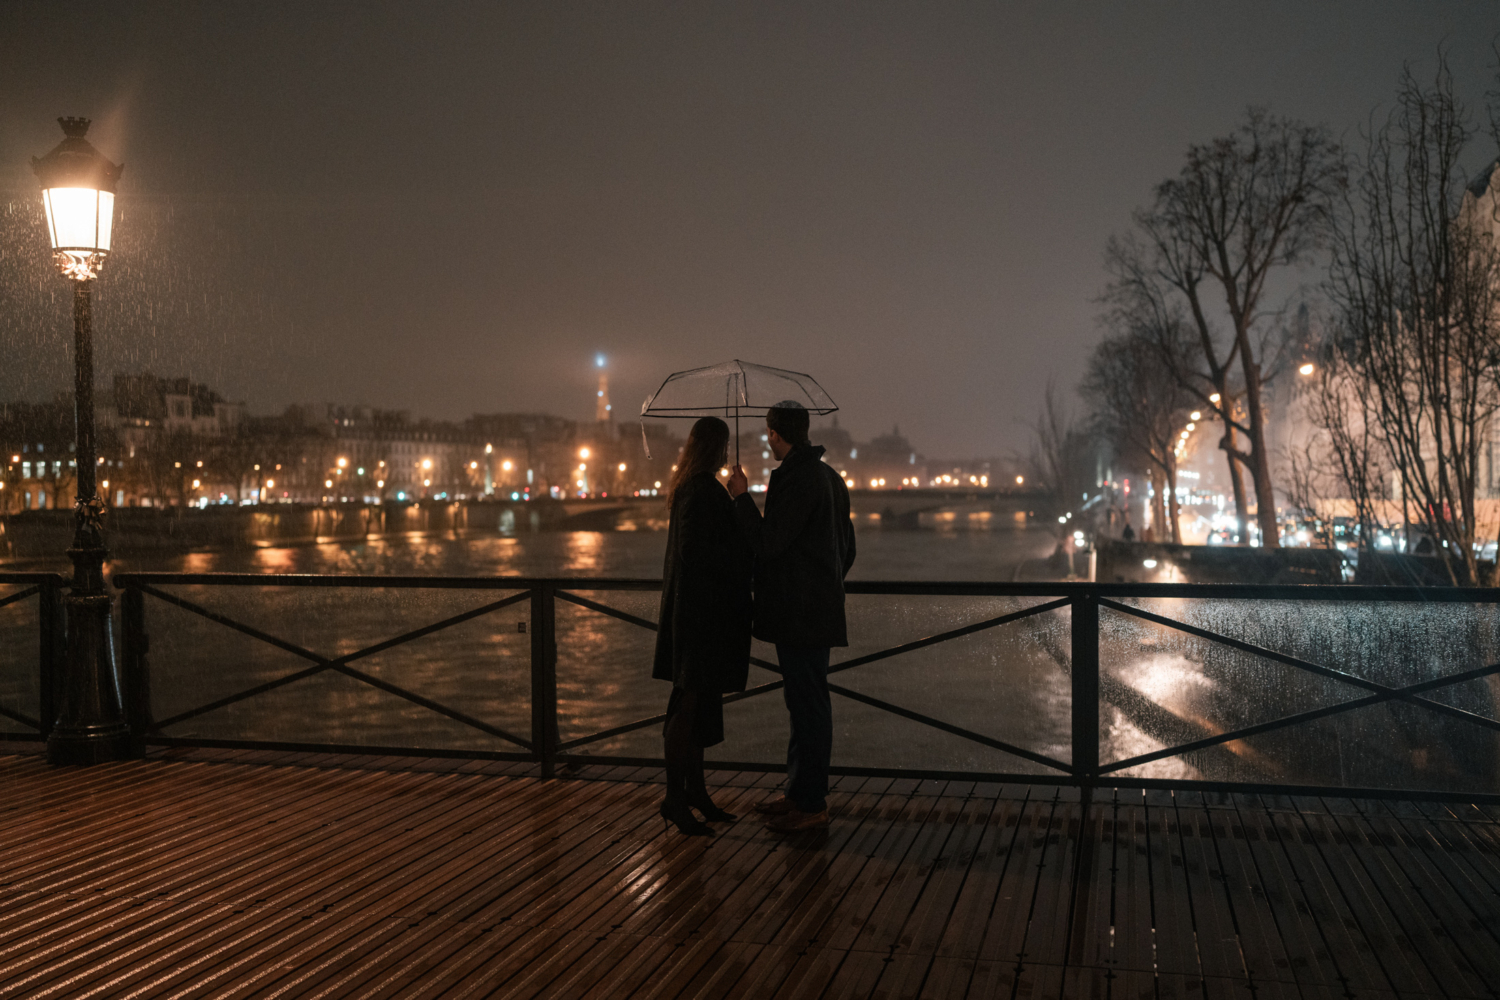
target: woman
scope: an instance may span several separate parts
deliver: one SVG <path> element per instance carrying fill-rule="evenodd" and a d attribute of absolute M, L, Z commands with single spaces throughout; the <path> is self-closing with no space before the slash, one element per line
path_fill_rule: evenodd
<path fill-rule="evenodd" d="M 713 831 L 695 818 L 690 808 L 696 808 L 708 821 L 729 822 L 737 818 L 715 807 L 706 788 L 702 750 L 723 741 L 722 693 L 743 690 L 747 682 L 751 623 L 751 555 L 739 532 L 731 499 L 717 474 L 727 460 L 729 427 L 719 418 L 705 417 L 695 422 L 669 485 L 670 518 L 653 677 L 673 682 L 663 734 L 667 773 L 666 797 L 660 808 L 661 816 L 687 835 L 711 836 Z"/>

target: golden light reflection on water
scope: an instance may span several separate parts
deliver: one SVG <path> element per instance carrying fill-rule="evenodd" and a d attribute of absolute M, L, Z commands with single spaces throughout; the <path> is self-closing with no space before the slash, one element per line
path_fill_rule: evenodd
<path fill-rule="evenodd" d="M 257 571 L 269 573 L 282 573 L 291 572 L 295 562 L 295 554 L 293 549 L 287 548 L 259 548 L 253 553 L 252 561 Z"/>
<path fill-rule="evenodd" d="M 204 573 L 214 571 L 218 561 L 216 554 L 209 552 L 191 552 L 184 555 L 184 567 L 182 571 L 186 573 Z"/>
<path fill-rule="evenodd" d="M 584 575 L 597 572 L 603 567 L 604 543 L 604 533 L 577 531 L 569 533 L 564 552 L 564 562 L 563 569 L 566 575 Z"/>

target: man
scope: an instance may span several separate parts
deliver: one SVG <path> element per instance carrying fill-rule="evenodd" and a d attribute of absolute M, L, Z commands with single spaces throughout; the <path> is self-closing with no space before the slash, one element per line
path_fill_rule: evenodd
<path fill-rule="evenodd" d="M 849 495 L 842 477 L 821 460 L 825 449 L 808 441 L 809 414 L 801 404 L 787 400 L 768 410 L 767 440 L 781 466 L 772 472 L 763 517 L 749 494 L 745 472 L 737 465 L 728 481 L 738 520 L 755 553 L 753 636 L 775 644 L 784 682 L 784 700 L 790 716 L 786 794 L 755 807 L 769 818 L 766 828 L 783 833 L 825 828 L 829 821 L 826 798 L 832 743 L 831 703 L 827 679 L 831 646 L 847 646 L 843 580 L 856 556 Z"/>

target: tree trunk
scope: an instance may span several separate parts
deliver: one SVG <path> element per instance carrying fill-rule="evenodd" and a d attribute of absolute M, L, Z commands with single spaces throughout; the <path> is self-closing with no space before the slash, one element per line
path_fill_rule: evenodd
<path fill-rule="evenodd" d="M 1176 464 L 1169 459 L 1169 466 L 1165 473 L 1165 477 L 1167 489 L 1165 506 L 1168 513 L 1170 528 L 1170 540 L 1173 544 L 1182 545 L 1180 518 L 1180 504 L 1176 495 L 1177 482 L 1176 469 Z"/>
<path fill-rule="evenodd" d="M 1167 512 L 1165 492 L 1165 478 L 1159 469 L 1153 469 L 1151 473 L 1151 479 L 1154 496 L 1153 501 L 1153 537 L 1156 542 L 1165 542 L 1169 540 L 1168 530 L 1169 524 Z"/>
<path fill-rule="evenodd" d="M 1237 544 L 1244 544 L 1246 539 L 1247 502 L 1241 465 L 1237 455 L 1237 441 L 1235 428 L 1226 415 L 1225 422 L 1225 435 L 1221 442 L 1221 447 L 1225 454 L 1228 465 L 1234 502 L 1236 528 L 1235 533 Z"/>
<path fill-rule="evenodd" d="M 1246 401 L 1249 418 L 1251 472 L 1257 500 L 1257 519 L 1261 534 L 1261 547 L 1276 548 L 1280 546 L 1273 485 L 1269 463 L 1269 456 L 1265 440 L 1265 417 L 1261 399 L 1261 382 L 1259 364 L 1251 362 L 1248 350 L 1248 333 L 1241 334 L 1246 343 L 1241 352 L 1246 392 Z"/>

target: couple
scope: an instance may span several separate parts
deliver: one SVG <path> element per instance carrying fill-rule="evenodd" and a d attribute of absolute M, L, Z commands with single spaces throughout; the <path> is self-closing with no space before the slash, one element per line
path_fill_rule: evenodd
<path fill-rule="evenodd" d="M 766 828 L 783 833 L 827 827 L 828 772 L 832 745 L 831 705 L 827 681 L 830 647 L 847 645 L 843 580 L 856 556 L 848 491 L 841 477 L 821 459 L 825 449 L 808 443 L 809 413 L 799 403 L 779 403 L 767 412 L 767 441 L 781 466 L 771 474 L 763 516 L 748 493 L 747 477 L 736 464 L 725 488 L 717 473 L 728 461 L 729 427 L 719 418 L 705 417 L 695 422 L 671 480 L 669 530 L 653 677 L 673 682 L 663 734 L 668 786 L 660 814 L 686 835 L 711 836 L 714 832 L 692 814 L 695 808 L 710 822 L 731 822 L 737 817 L 715 807 L 704 782 L 703 750 L 724 740 L 722 695 L 746 687 L 751 636 L 776 644 L 790 724 L 786 794 L 754 807 L 770 817 Z"/>

